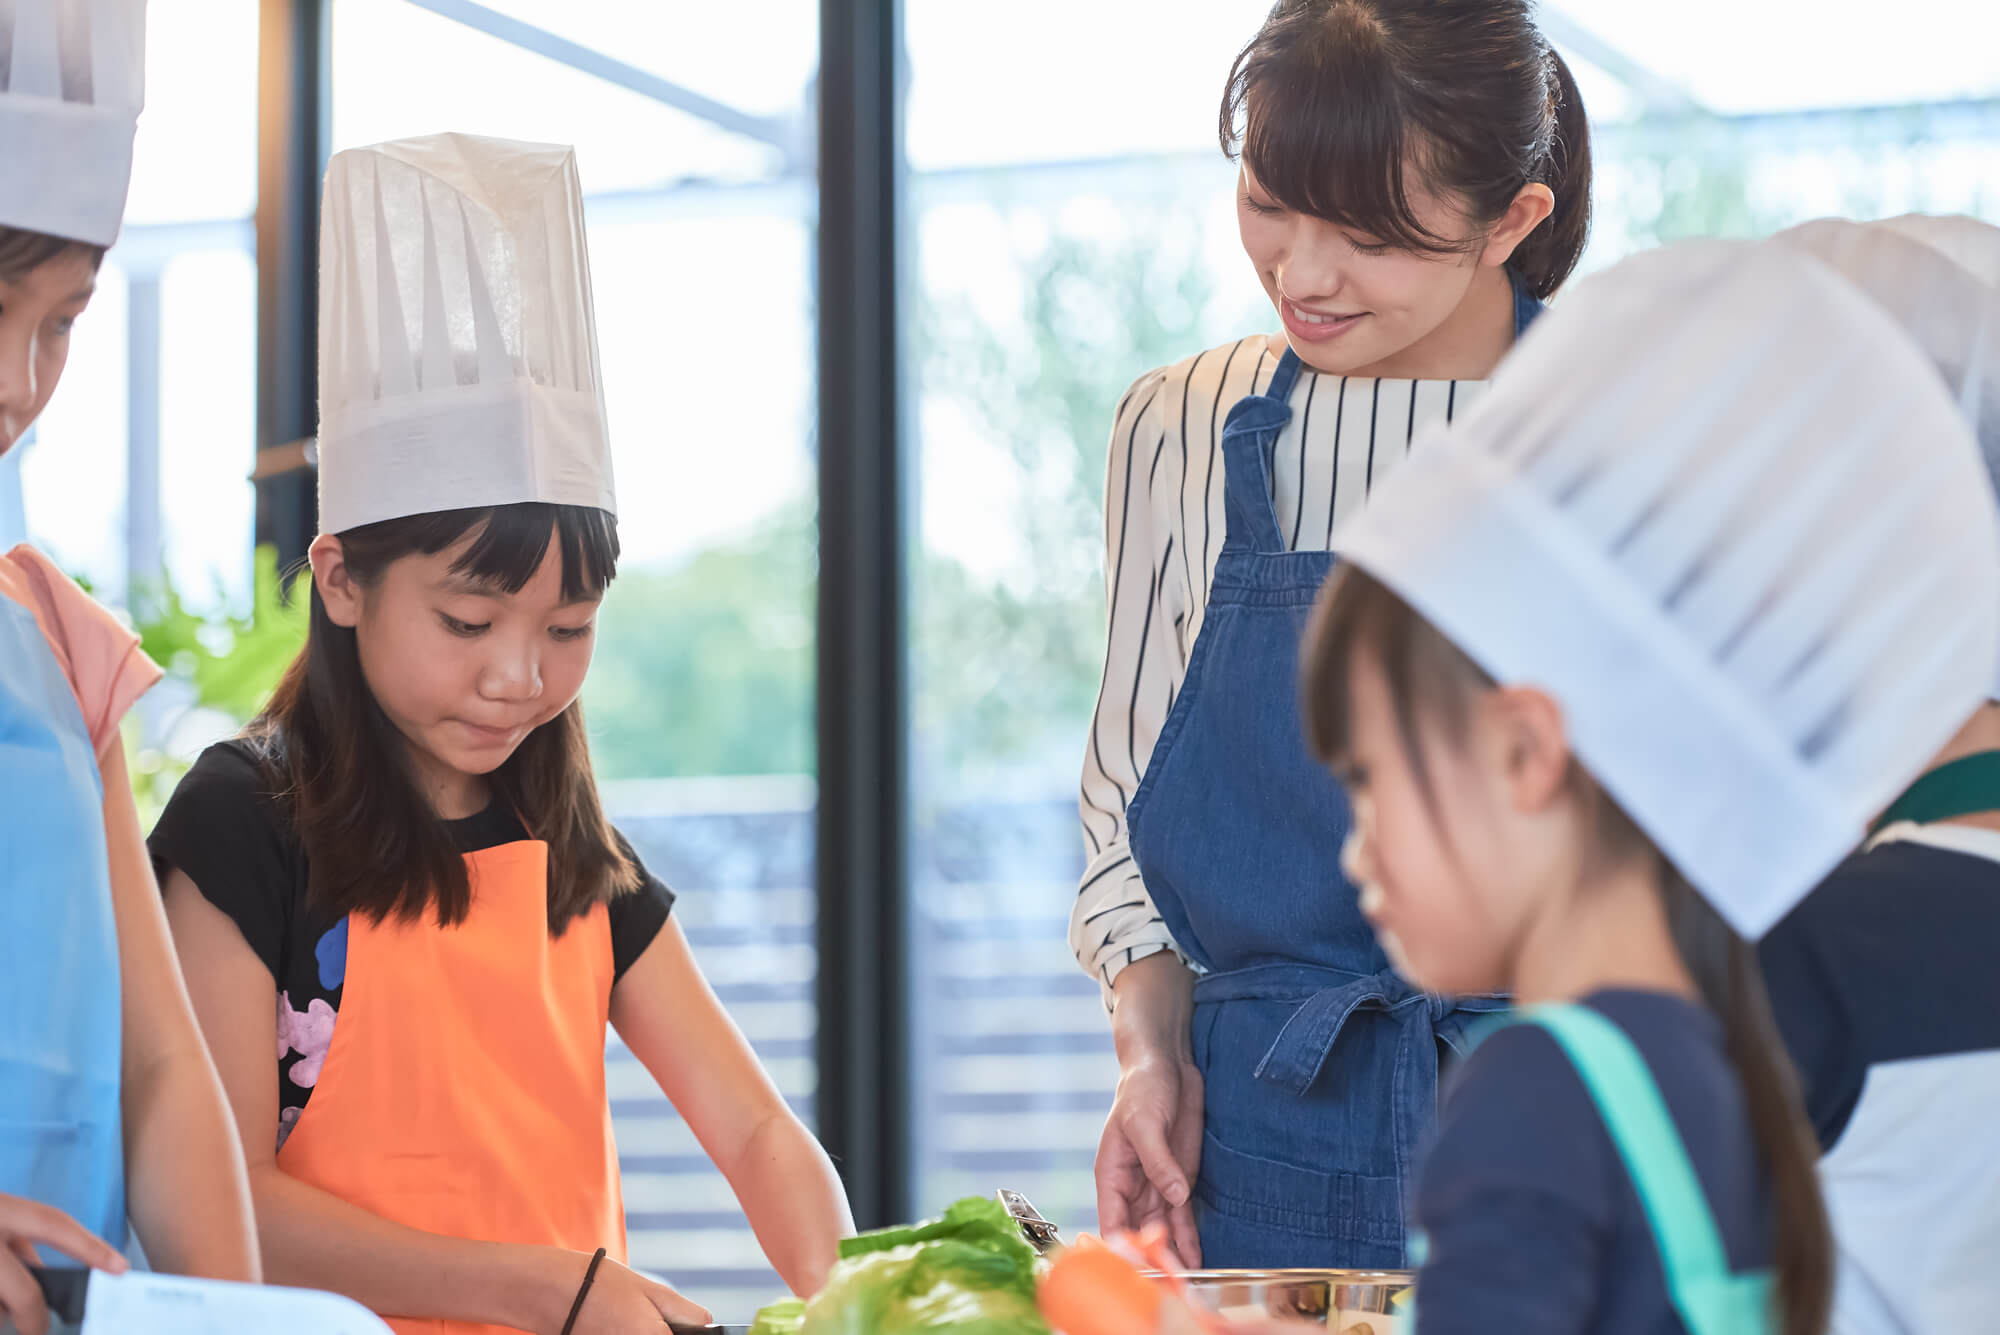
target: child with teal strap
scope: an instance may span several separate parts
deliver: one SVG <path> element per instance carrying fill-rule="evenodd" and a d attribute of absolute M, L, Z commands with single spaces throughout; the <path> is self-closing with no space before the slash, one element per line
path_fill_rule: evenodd
<path fill-rule="evenodd" d="M 1313 747 L 1354 797 L 1345 868 L 1388 956 L 1411 983 L 1447 997 L 1505 991 L 1529 1008 L 1464 1061 L 1450 1080 L 1412 1209 L 1430 1244 L 1418 1278 L 1418 1335 L 1551 1332 L 1820 1335 L 1831 1307 L 1834 1256 L 1809 1132 L 1750 945 L 1811 890 L 1980 699 L 2000 666 L 2000 534 L 1977 449 L 1949 393 L 1900 328 L 1826 268 L 1783 248 L 1707 243 L 1647 254 L 1584 281 L 1524 339 L 1477 408 L 1412 453 L 1333 540 L 1343 566 L 1321 597 L 1302 652 L 1304 718 Z"/>
<path fill-rule="evenodd" d="M 1514 1016 L 1511 1022 L 1538 1025 L 1556 1037 L 1583 1080 L 1633 1182 L 1651 1225 L 1672 1299 L 1690 1335 L 1760 1335 L 1772 1329 L 1772 1284 L 1769 1272 L 1734 1273 L 1729 1268 L 1714 1216 L 1658 1087 L 1637 1048 L 1616 1024 L 1588 1006 L 1558 1003 L 1531 1008 Z"/>
<path fill-rule="evenodd" d="M 1775 1328 L 1772 1276 L 1766 1269 L 1739 1273 L 1730 1269 L 1715 1217 L 1658 1086 L 1637 1047 L 1618 1025 L 1596 1010 L 1574 1003 L 1551 1003 L 1494 1017 L 1474 1028 L 1473 1045 L 1507 1025 L 1534 1025 L 1556 1039 L 1584 1084 L 1632 1182 L 1650 1225 L 1671 1301 L 1690 1335 L 1766 1335 Z M 1428 1260 L 1428 1240 L 1418 1233 L 1411 1244 L 1411 1263 L 1421 1266 Z M 1405 1313 L 1414 1325 L 1418 1313 L 1414 1299 Z"/>

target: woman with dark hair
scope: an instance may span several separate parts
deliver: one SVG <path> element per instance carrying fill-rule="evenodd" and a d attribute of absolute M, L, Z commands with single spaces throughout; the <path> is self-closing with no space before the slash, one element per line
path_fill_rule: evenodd
<path fill-rule="evenodd" d="M 127 711 L 161 676 L 130 629 L 32 546 L 0 553 L 0 1269 L 0 1330 L 46 1330 L 47 1306 L 26 1265 L 84 1265 L 122 1272 L 129 1219 L 156 1270 L 216 1279 L 257 1280 L 260 1268 L 241 1155 L 178 968 L 144 845 L 119 727 Z M 68 361 L 72 331 L 93 300 L 101 260 L 121 228 L 142 88 L 145 6 L 137 0 L 15 0 L 0 13 L 0 456 L 15 447 L 51 399 Z"/>
<path fill-rule="evenodd" d="M 1402 1266 L 1409 1160 L 1433 1121 L 1439 1052 L 1460 1042 L 1465 1010 L 1412 989 L 1391 971 L 1338 867 L 1347 801 L 1305 749 L 1296 701 L 1297 646 L 1309 605 L 1332 567 L 1328 536 L 1405 457 L 1420 430 L 1466 410 L 1500 359 L 1578 263 L 1590 217 L 1590 135 L 1575 85 L 1523 0 L 1282 0 L 1231 68 L 1219 117 L 1222 146 L 1238 160 L 1241 240 L 1286 332 L 1242 339 L 1140 377 L 1121 402 L 1111 441 L 1106 498 L 1110 649 L 1086 758 L 1080 808 L 1090 858 L 1072 914 L 1071 945 L 1111 1004 L 1122 1078 L 1096 1161 L 1100 1222 L 1106 1229 L 1165 1222 L 1180 1260 L 1217 1266 Z"/>
<path fill-rule="evenodd" d="M 322 211 L 320 534 L 312 546 L 309 637 L 259 720 L 200 757 L 152 835 L 179 950 L 241 1130 L 270 1274 L 279 1281 L 342 1292 L 387 1316 L 398 1331 L 641 1332 L 708 1318 L 692 1301 L 626 1266 L 625 1215 L 606 1084 L 607 1023 L 655 1079 L 735 1190 L 779 1274 L 800 1294 L 817 1291 L 851 1222 L 835 1172 L 709 988 L 670 912 L 674 898 L 606 819 L 592 772 L 579 694 L 591 660 L 596 614 L 619 554 L 575 156 L 567 148 L 445 134 L 343 152 L 330 164 Z"/>

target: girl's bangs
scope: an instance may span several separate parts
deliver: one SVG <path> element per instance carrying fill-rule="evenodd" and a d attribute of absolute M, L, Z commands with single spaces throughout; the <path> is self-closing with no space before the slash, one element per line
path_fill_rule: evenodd
<path fill-rule="evenodd" d="M 619 547 L 615 517 L 595 507 L 522 502 L 467 514 L 470 520 L 446 541 L 425 550 L 433 552 L 445 549 L 478 524 L 472 544 L 452 565 L 453 573 L 466 575 L 510 594 L 519 592 L 542 566 L 553 538 L 560 556 L 562 596 L 570 601 L 601 596 L 615 576 Z"/>

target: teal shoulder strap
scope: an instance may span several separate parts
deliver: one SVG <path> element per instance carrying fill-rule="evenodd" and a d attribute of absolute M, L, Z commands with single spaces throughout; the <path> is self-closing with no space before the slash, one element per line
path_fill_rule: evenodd
<path fill-rule="evenodd" d="M 1514 1021 L 1541 1026 L 1558 1041 L 1585 1085 L 1633 1183 L 1649 1221 L 1673 1303 L 1691 1335 L 1764 1335 L 1775 1326 L 1768 1273 L 1732 1274 L 1708 1201 L 1660 1091 L 1638 1049 L 1616 1024 L 1598 1012 L 1577 1004 L 1542 1005 L 1515 1014 Z"/>

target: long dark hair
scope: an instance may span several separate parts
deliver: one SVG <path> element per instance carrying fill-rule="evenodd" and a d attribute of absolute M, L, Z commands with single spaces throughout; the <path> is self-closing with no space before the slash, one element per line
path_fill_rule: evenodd
<path fill-rule="evenodd" d="M 105 247 L 25 229 L 0 225 L 0 278 L 15 280 L 25 275 L 41 265 L 71 250 L 81 251 L 87 257 L 93 270 L 98 268 L 105 253 Z"/>
<path fill-rule="evenodd" d="M 1509 262 L 1538 297 L 1550 297 L 1573 271 L 1588 239 L 1592 174 L 1589 127 L 1580 95 L 1565 63 L 1535 25 L 1531 0 L 1281 0 L 1230 69 L 1218 127 L 1224 152 L 1245 161 L 1261 185 L 1286 208 L 1325 219 L 1406 249 L 1429 253 L 1459 252 L 1465 243 L 1427 230 L 1415 215 L 1406 170 L 1418 170 L 1422 185 L 1457 196 L 1481 227 L 1497 221 L 1524 185 L 1547 184 L 1555 197 L 1554 213 L 1521 242 Z"/>
<path fill-rule="evenodd" d="M 1588 774 L 1575 765 L 1572 777 L 1592 802 L 1599 850 L 1614 856 L 1642 851 L 1651 857 L 1677 951 L 1709 1008 L 1724 1023 L 1728 1055 L 1744 1093 L 1755 1141 L 1769 1179 L 1774 1203 L 1776 1294 L 1785 1335 L 1818 1335 L 1826 1326 L 1832 1303 L 1834 1245 L 1817 1179 L 1817 1148 L 1769 1002 L 1755 953 Z M 1428 803 L 1434 799 L 1418 728 L 1419 716 L 1442 720 L 1448 735 L 1464 727 L 1473 694 L 1494 684 L 1489 676 L 1389 588 L 1358 568 L 1344 567 L 1319 597 L 1302 654 L 1302 708 L 1310 745 L 1327 762 L 1348 754 L 1351 731 L 1349 680 L 1357 655 L 1367 654 L 1388 682 L 1399 738 Z"/>
<path fill-rule="evenodd" d="M 432 909 L 440 925 L 462 922 L 472 897 L 464 860 L 418 783 L 406 742 L 370 692 L 361 667 L 354 630 L 333 622 L 316 588 L 311 590 L 308 637 L 262 714 L 245 729 L 307 852 L 309 901 L 328 914 L 359 913 L 415 921 Z M 527 585 L 555 542 L 566 600 L 600 594 L 614 577 L 619 548 L 614 518 L 597 508 L 526 503 L 422 514 L 353 528 L 340 534 L 347 571 L 364 589 L 378 583 L 392 562 L 410 554 L 436 555 L 473 536 L 451 569 L 511 593 Z M 488 779 L 496 803 L 514 810 L 548 846 L 549 922 L 557 933 L 575 916 L 638 885 L 638 873 L 602 811 L 591 767 L 581 704 L 573 701 L 559 716 L 533 731 Z"/>

